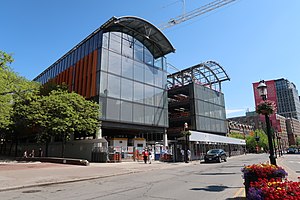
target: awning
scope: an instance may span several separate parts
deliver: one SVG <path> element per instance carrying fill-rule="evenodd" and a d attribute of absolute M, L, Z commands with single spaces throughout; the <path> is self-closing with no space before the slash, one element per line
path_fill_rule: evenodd
<path fill-rule="evenodd" d="M 233 144 L 242 145 L 246 145 L 246 144 L 245 140 L 239 139 L 223 136 L 213 134 L 202 132 L 195 131 L 191 131 L 190 130 L 191 134 L 189 137 L 189 141 L 201 142 L 214 143 L 218 143 Z"/>

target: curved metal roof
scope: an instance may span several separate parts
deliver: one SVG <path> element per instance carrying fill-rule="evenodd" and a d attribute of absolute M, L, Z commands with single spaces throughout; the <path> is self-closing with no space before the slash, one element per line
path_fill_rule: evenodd
<path fill-rule="evenodd" d="M 224 69 L 221 65 L 214 61 L 207 61 L 196 65 L 177 72 L 172 74 L 168 75 L 168 87 L 171 88 L 186 85 L 192 82 L 194 82 L 211 88 L 216 90 L 221 91 L 221 82 L 228 80 L 230 80 L 229 76 L 227 74 Z"/>
<path fill-rule="evenodd" d="M 113 17 L 100 27 L 100 29 L 108 31 L 113 31 L 122 32 L 132 36 L 138 40 L 148 48 L 153 55 L 155 59 L 163 56 L 171 52 L 176 52 L 170 42 L 160 30 L 152 24 L 145 20 L 137 17 L 129 16 L 125 16 L 127 17 L 123 17 L 117 18 L 118 17 Z"/>

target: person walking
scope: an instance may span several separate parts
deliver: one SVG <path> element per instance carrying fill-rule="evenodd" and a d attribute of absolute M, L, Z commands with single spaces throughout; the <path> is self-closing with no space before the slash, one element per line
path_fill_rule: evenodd
<path fill-rule="evenodd" d="M 150 165 L 152 162 L 153 156 L 152 158 L 153 154 L 152 149 L 150 149 L 148 155 L 148 160 Z"/>
<path fill-rule="evenodd" d="M 144 163 L 147 164 L 147 162 L 149 154 L 147 149 L 144 149 L 142 153 L 143 155 Z"/>

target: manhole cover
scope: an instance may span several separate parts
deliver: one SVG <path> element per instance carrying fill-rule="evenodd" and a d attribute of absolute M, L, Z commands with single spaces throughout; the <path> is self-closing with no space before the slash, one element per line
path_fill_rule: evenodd
<path fill-rule="evenodd" d="M 23 193 L 34 193 L 41 192 L 41 190 L 28 190 L 26 191 L 21 192 Z"/>

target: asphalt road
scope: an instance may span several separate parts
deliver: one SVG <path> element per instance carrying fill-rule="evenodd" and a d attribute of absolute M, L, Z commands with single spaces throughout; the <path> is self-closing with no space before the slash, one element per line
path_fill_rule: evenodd
<path fill-rule="evenodd" d="M 222 200 L 239 199 L 238 196 L 244 196 L 243 191 L 243 182 L 241 168 L 245 165 L 268 161 L 268 154 L 262 154 L 258 155 L 254 154 L 250 154 L 245 156 L 240 156 L 229 158 L 227 162 L 217 163 L 201 163 L 194 161 L 194 164 L 183 165 L 170 169 L 160 169 L 137 173 L 109 177 L 71 183 L 59 184 L 55 184 L 47 186 L 25 188 L 11 191 L 1 192 L 1 199 L 9 200 L 16 199 L 59 199 L 70 200 L 68 199 L 91 200 L 97 199 L 106 200 L 113 200 L 117 199 L 126 200 L 144 199 L 148 200 L 161 199 L 169 199 L 173 200 L 190 199 Z"/>
<path fill-rule="evenodd" d="M 288 174 L 288 179 L 292 180 L 293 181 L 300 181 L 300 154 L 285 154 L 284 157 L 284 163 L 281 163 L 282 167 L 290 172 L 289 176 Z"/>

